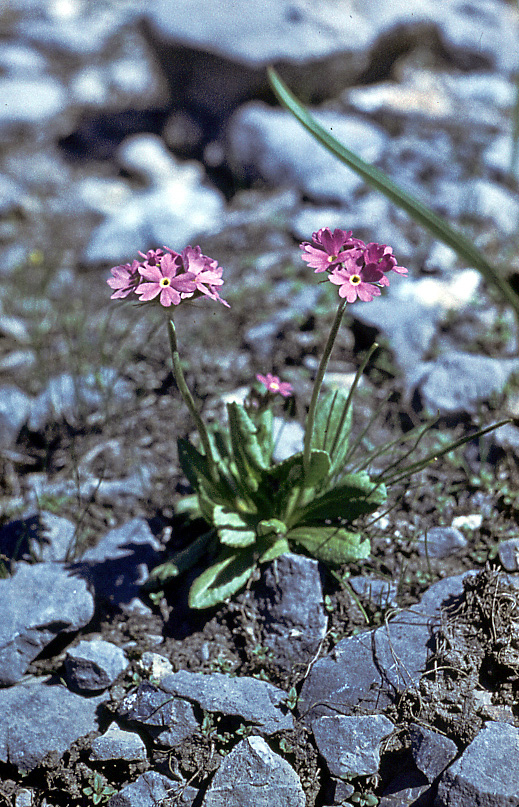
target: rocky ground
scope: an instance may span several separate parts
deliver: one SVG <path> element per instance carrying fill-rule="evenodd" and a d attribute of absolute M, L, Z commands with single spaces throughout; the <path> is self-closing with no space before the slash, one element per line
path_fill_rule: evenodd
<path fill-rule="evenodd" d="M 264 74 L 271 62 L 335 135 L 466 231 L 518 289 L 517 236 L 519 204 L 513 161 L 517 18 L 516 5 L 499 0 L 381 3 L 369 12 L 345 0 L 313 5 L 297 2 L 226 3 L 210 16 L 203 2 L 34 2 L 2 7 L 0 49 L 0 375 L 0 609 L 0 804 L 19 807 L 104 804 L 111 807 L 285 805 L 518 807 L 519 543 L 519 389 L 518 328 L 511 309 L 479 275 L 320 149 L 275 102 Z M 186 605 L 190 577 L 150 593 L 141 587 L 151 569 L 195 538 L 200 525 L 186 522 L 177 506 L 189 488 L 178 467 L 175 440 L 192 429 L 170 371 L 166 333 L 160 312 L 109 301 L 108 268 L 147 248 L 198 243 L 224 267 L 226 308 L 202 301 L 180 307 L 175 318 L 188 381 L 210 422 L 221 418 L 225 400 L 244 393 L 257 373 L 276 372 L 295 387 L 294 405 L 276 412 L 286 421 L 278 450 L 299 445 L 311 384 L 335 310 L 336 290 L 305 268 L 297 244 L 322 226 L 350 228 L 359 238 L 391 244 L 411 277 L 397 278 L 379 300 L 349 306 L 325 380 L 327 388 L 346 388 L 375 337 L 380 344 L 357 389 L 353 430 L 362 451 L 392 443 L 375 461 L 378 469 L 403 461 L 411 428 L 437 417 L 416 450 L 422 456 L 505 417 L 512 421 L 392 488 L 387 507 L 360 525 L 373 544 L 370 560 L 331 573 L 312 559 L 290 553 L 260 571 L 244 592 L 210 612 L 191 612 Z"/>

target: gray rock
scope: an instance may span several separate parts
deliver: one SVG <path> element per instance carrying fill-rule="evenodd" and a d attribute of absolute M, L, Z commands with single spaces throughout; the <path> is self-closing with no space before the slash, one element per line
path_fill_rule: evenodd
<path fill-rule="evenodd" d="M 136 518 L 121 527 L 111 530 L 103 536 L 96 546 L 87 550 L 76 565 L 77 569 L 93 582 L 96 592 L 96 596 L 109 601 L 126 611 L 130 611 L 139 605 L 140 586 L 146 581 L 150 569 L 160 562 L 162 548 L 159 542 L 154 536 L 145 520 Z"/>
<path fill-rule="evenodd" d="M 429 783 L 424 775 L 413 767 L 404 767 L 404 769 L 399 771 L 384 790 L 381 798 L 378 807 L 432 807 L 435 794 Z"/>
<path fill-rule="evenodd" d="M 515 359 L 496 359 L 484 356 L 454 351 L 441 356 L 434 362 L 425 362 L 416 369 L 420 376 L 417 386 L 424 407 L 433 414 L 448 415 L 476 414 L 478 404 L 488 401 L 491 395 L 502 391 L 511 375 L 519 370 L 519 361 Z"/>
<path fill-rule="evenodd" d="M 513 451 L 519 454 L 519 428 L 510 423 L 507 423 L 492 432 L 490 436 L 497 446 L 506 451 Z"/>
<path fill-rule="evenodd" d="M 66 91 L 60 82 L 49 76 L 36 79 L 31 79 L 22 77 L 4 78 L 0 84 L 0 139 L 11 138 L 22 130 L 26 134 L 30 132 L 39 133 L 49 128 L 49 124 L 62 114 L 66 108 L 67 98 Z M 63 128 L 61 134 L 68 134 L 67 128 Z M 54 127 L 56 133 L 60 133 L 59 128 Z"/>
<path fill-rule="evenodd" d="M 27 422 L 31 406 L 31 399 L 15 386 L 4 386 L 0 388 L 0 448 L 8 448 L 14 444 L 23 425 Z"/>
<path fill-rule="evenodd" d="M 117 794 L 111 797 L 108 803 L 108 807 L 160 807 L 166 798 L 174 792 L 175 784 L 171 779 L 155 771 L 150 770 L 140 775 L 136 781 L 126 786 Z"/>
<path fill-rule="evenodd" d="M 130 385 L 112 368 L 101 368 L 98 373 L 79 378 L 67 373 L 50 379 L 45 390 L 40 393 L 32 404 L 28 425 L 31 430 L 40 431 L 50 422 L 63 419 L 72 424 L 76 424 L 79 418 L 104 407 L 107 413 L 115 406 L 131 399 L 133 393 Z"/>
<path fill-rule="evenodd" d="M 303 450 L 304 442 L 304 428 L 298 421 L 290 420 L 276 416 L 273 423 L 274 449 L 273 458 L 276 462 L 280 462 Z"/>
<path fill-rule="evenodd" d="M 143 728 L 149 735 L 163 746 L 175 748 L 196 731 L 199 727 L 191 704 L 184 700 L 166 694 L 156 686 L 144 681 L 136 690 L 125 697 L 118 707 L 118 715 L 129 723 Z"/>
<path fill-rule="evenodd" d="M 380 743 L 394 731 L 394 724 L 382 715 L 365 715 L 355 716 L 335 715 L 320 717 L 312 722 L 312 729 L 320 753 L 326 761 L 329 770 L 332 775 L 343 778 L 377 774 L 380 763 Z"/>
<path fill-rule="evenodd" d="M 269 683 L 250 677 L 232 678 L 220 673 L 215 673 L 208 675 L 181 670 L 162 679 L 159 687 L 165 692 L 195 702 L 205 711 L 237 716 L 260 727 L 267 735 L 293 727 L 293 717 L 281 708 L 287 697 L 285 692 Z"/>
<path fill-rule="evenodd" d="M 108 698 L 105 694 L 87 699 L 71 692 L 61 685 L 51 685 L 49 679 L 39 679 L 13 687 L 0 690 L 0 760 L 14 765 L 24 772 L 32 771 L 49 751 L 55 751 L 61 754 L 77 739 L 99 729 L 100 706 Z"/>
<path fill-rule="evenodd" d="M 399 694 L 411 684 L 418 682 L 425 668 L 429 653 L 429 644 L 435 629 L 439 624 L 441 604 L 448 598 L 462 594 L 464 574 L 439 581 L 426 592 L 419 604 L 399 614 L 382 627 L 343 639 L 337 644 L 329 655 L 318 660 L 312 667 L 302 687 L 297 708 L 306 723 L 310 723 L 315 717 L 338 713 L 350 714 L 358 706 L 378 712 L 397 699 Z"/>
<path fill-rule="evenodd" d="M 271 108 L 261 102 L 252 102 L 242 106 L 234 115 L 229 125 L 230 160 L 233 165 L 242 167 L 249 179 L 260 179 L 276 187 L 287 185 L 295 187 L 303 194 L 318 202 L 331 202 L 350 203 L 353 192 L 362 185 L 362 180 L 319 145 L 311 135 L 286 111 Z M 329 112 L 318 112 L 314 110 L 316 119 L 363 159 L 373 163 L 379 158 L 385 145 L 386 136 L 380 129 L 362 119 Z"/>
<path fill-rule="evenodd" d="M 121 729 L 117 724 L 113 723 L 109 727 L 104 734 L 92 741 L 91 748 L 90 759 L 95 761 L 122 760 L 130 762 L 143 761 L 147 759 L 147 753 L 145 744 L 141 738 L 137 733 Z"/>
<path fill-rule="evenodd" d="M 0 65 L 7 76 L 18 75 L 34 76 L 45 72 L 48 66 L 48 62 L 42 54 L 33 48 L 18 42 L 3 41 L 0 45 Z"/>
<path fill-rule="evenodd" d="M 221 229 L 224 216 L 224 200 L 219 191 L 206 185 L 202 167 L 192 162 L 182 163 L 174 158 L 160 138 L 153 135 L 133 135 L 124 140 L 118 151 L 118 160 L 125 169 L 145 182 L 146 188 L 142 190 L 134 190 L 132 194 L 116 203 L 104 221 L 95 229 L 82 258 L 87 264 L 110 263 L 117 264 L 132 259 L 138 249 L 144 251 L 164 244 L 174 249 L 181 250 L 201 234 L 217 232 Z"/>
<path fill-rule="evenodd" d="M 516 193 L 491 181 L 483 179 L 476 179 L 468 184 L 466 191 L 465 213 L 469 216 L 492 223 L 497 230 L 505 235 L 510 236 L 516 232 L 519 215 L 519 203 Z"/>
<path fill-rule="evenodd" d="M 139 671 L 153 681 L 160 681 L 166 675 L 173 673 L 173 667 L 170 661 L 164 655 L 150 651 L 145 651 L 137 663 L 137 667 Z"/>
<path fill-rule="evenodd" d="M 411 751 L 413 759 L 417 767 L 431 783 L 438 778 L 448 765 L 454 760 L 458 753 L 458 749 L 455 743 L 444 735 L 418 724 L 414 724 L 410 727 L 411 745 Z"/>
<path fill-rule="evenodd" d="M 264 739 L 258 736 L 253 736 L 238 743 L 223 760 L 210 785 L 202 803 L 204 807 L 270 807 L 304 807 L 306 800 L 300 781 L 296 773 L 284 759 L 270 749 Z"/>
<path fill-rule="evenodd" d="M 121 673 L 129 666 L 129 662 L 122 648 L 104 640 L 82 641 L 74 647 L 68 650 L 65 659 L 65 668 L 68 682 L 71 687 L 81 690 L 94 691 L 103 690 L 110 686 Z"/>
<path fill-rule="evenodd" d="M 277 664 L 289 671 L 295 664 L 308 664 L 314 656 L 326 634 L 328 619 L 325 611 L 318 561 L 296 554 L 288 553 L 273 561 L 264 571 L 259 585 L 254 592 L 262 622 L 263 636 L 263 644 L 273 651 Z"/>
<path fill-rule="evenodd" d="M 78 630 L 90 621 L 94 612 L 94 601 L 85 581 L 61 564 L 52 562 L 32 565 L 20 563 L 12 577 L 0 580 L 0 611 L 2 615 L 0 626 L 0 685 L 9 685 L 19 681 L 34 658 L 59 634 Z"/>
<path fill-rule="evenodd" d="M 427 557 L 439 559 L 447 557 L 456 553 L 466 548 L 468 543 L 462 532 L 454 527 L 434 527 L 419 538 L 417 547 L 418 553 L 421 557 Z"/>
<path fill-rule="evenodd" d="M 73 546 L 75 535 L 75 525 L 67 519 L 46 511 L 36 512 L 30 511 L 22 518 L 9 522 L 0 528 L 0 552 L 5 558 L 13 561 L 20 560 L 31 562 L 65 561 L 69 552 Z"/>
<path fill-rule="evenodd" d="M 498 551 L 500 561 L 506 570 L 512 572 L 519 571 L 519 538 L 512 538 L 500 543 Z"/>
<path fill-rule="evenodd" d="M 386 579 L 360 575 L 348 578 L 348 583 L 352 588 L 361 598 L 369 600 L 375 607 L 383 609 L 396 606 L 396 597 L 398 589 L 397 583 Z"/>
<path fill-rule="evenodd" d="M 485 724 L 460 758 L 453 763 L 443 774 L 439 782 L 437 799 L 435 803 L 436 807 L 473 807 L 476 803 L 490 807 L 516 807 L 519 790 L 519 729 L 507 723 L 497 722 L 490 722 Z"/>
<path fill-rule="evenodd" d="M 396 362 L 406 375 L 412 378 L 421 361 L 430 348 L 442 317 L 441 307 L 437 305 L 430 306 L 422 304 L 416 299 L 400 299 L 396 296 L 377 297 L 367 306 L 359 304 L 352 307 L 351 312 L 353 318 L 364 325 L 374 328 L 388 339 Z"/>

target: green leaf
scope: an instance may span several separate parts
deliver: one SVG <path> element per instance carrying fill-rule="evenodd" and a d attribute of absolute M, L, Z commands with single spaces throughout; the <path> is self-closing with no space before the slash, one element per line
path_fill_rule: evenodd
<path fill-rule="evenodd" d="M 231 442 L 234 459 L 239 470 L 245 474 L 251 470 L 257 474 L 268 467 L 257 439 L 258 429 L 243 407 L 236 403 L 229 403 L 227 407 Z"/>
<path fill-rule="evenodd" d="M 363 539 L 360 534 L 347 531 L 343 528 L 328 526 L 324 527 L 297 527 L 288 533 L 287 539 L 298 543 L 317 559 L 327 563 L 338 565 L 368 558 L 370 554 L 370 543 L 368 539 Z"/>
<path fill-rule="evenodd" d="M 376 484 L 371 481 L 366 471 L 345 475 L 337 486 L 314 499 L 303 507 L 298 517 L 298 524 L 337 518 L 353 521 L 361 515 L 374 512 L 387 498 L 386 487 L 382 484 Z"/>
<path fill-rule="evenodd" d="M 304 483 L 306 487 L 312 487 L 317 485 L 328 476 L 330 465 L 330 458 L 327 452 L 317 449 L 312 449 L 310 456 L 309 472 L 306 478 L 304 476 L 303 451 L 293 455 L 277 465 L 269 469 L 267 473 L 263 477 L 274 489 L 278 490 L 283 487 L 291 487 Z"/>
<path fill-rule="evenodd" d="M 260 521 L 257 527 L 258 536 L 268 536 L 273 534 L 275 535 L 284 536 L 287 531 L 287 526 L 283 522 L 276 518 L 269 519 Z"/>
<path fill-rule="evenodd" d="M 278 99 L 314 137 L 321 144 L 336 157 L 359 175 L 370 185 L 383 194 L 399 207 L 404 210 L 419 224 L 426 228 L 434 236 L 454 250 L 468 265 L 476 268 L 488 282 L 495 286 L 519 315 L 519 297 L 509 284 L 476 247 L 472 240 L 450 226 L 448 222 L 416 198 L 401 188 L 380 170 L 368 164 L 338 141 L 312 117 L 308 111 L 290 91 L 273 68 L 269 66 L 267 70 L 270 83 Z"/>
<path fill-rule="evenodd" d="M 349 396 L 341 390 L 336 390 L 322 396 L 317 408 L 314 424 L 314 429 L 312 437 L 312 446 L 316 449 L 327 451 L 330 456 L 331 463 L 329 472 L 331 477 L 343 469 L 348 449 L 352 413 Z"/>
<path fill-rule="evenodd" d="M 144 590 L 153 590 L 169 580 L 174 578 L 182 574 L 193 566 L 202 556 L 206 550 L 210 539 L 214 536 L 214 532 L 210 530 L 197 538 L 188 546 L 184 549 L 174 554 L 172 558 L 156 567 L 151 571 L 143 586 Z"/>
<path fill-rule="evenodd" d="M 218 533 L 219 538 L 222 543 L 228 546 L 235 547 L 246 547 L 256 542 L 256 533 L 244 519 L 236 512 L 230 511 L 219 505 L 214 507 L 212 518 L 213 523 Z"/>
<path fill-rule="evenodd" d="M 235 550 L 225 547 L 220 553 L 216 562 L 202 573 L 192 584 L 189 594 L 188 603 L 191 608 L 202 609 L 210 607 L 222 602 L 242 588 L 253 573 L 256 564 L 252 548 Z"/>
<path fill-rule="evenodd" d="M 283 554 L 290 552 L 290 547 L 286 538 L 283 536 L 277 539 L 274 544 L 267 548 L 265 552 L 260 557 L 258 561 L 262 563 L 273 560 Z"/>

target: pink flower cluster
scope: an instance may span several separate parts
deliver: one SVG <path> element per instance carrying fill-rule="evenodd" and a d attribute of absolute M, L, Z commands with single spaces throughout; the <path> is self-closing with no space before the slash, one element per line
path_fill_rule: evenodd
<path fill-rule="evenodd" d="M 202 254 L 200 246 L 188 246 L 180 254 L 168 248 L 151 250 L 146 253 L 139 252 L 141 259 L 111 269 L 112 277 L 106 281 L 113 291 L 111 299 L 124 298 L 133 293 L 139 296 L 141 302 L 147 302 L 157 298 L 162 306 L 178 305 L 185 299 L 204 295 L 229 307 L 228 303 L 220 297 L 218 290 L 223 284 L 221 268 L 216 260 Z"/>
<path fill-rule="evenodd" d="M 408 270 L 398 265 L 391 247 L 375 243 L 366 244 L 359 239 L 352 237 L 352 232 L 339 229 L 332 231 L 327 227 L 313 233 L 311 242 L 302 242 L 301 247 L 303 251 L 302 259 L 317 272 L 327 272 L 330 282 L 339 286 L 339 295 L 351 304 L 358 298 L 362 301 L 372 301 L 374 296 L 380 296 L 380 287 L 390 285 L 386 273 L 392 271 L 405 276 Z"/>

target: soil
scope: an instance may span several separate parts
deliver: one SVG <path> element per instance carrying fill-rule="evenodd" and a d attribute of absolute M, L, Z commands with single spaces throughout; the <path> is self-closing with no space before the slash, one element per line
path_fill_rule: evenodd
<path fill-rule="evenodd" d="M 517 535 L 519 502 L 519 463 L 517 458 L 496 448 L 491 438 L 472 442 L 391 490 L 388 509 L 361 526 L 373 543 L 370 561 L 336 570 L 346 581 L 342 586 L 332 574 L 323 575 L 330 628 L 319 653 L 327 653 L 342 637 L 381 623 L 389 613 L 365 603 L 363 612 L 346 583 L 348 574 L 374 574 L 398 582 L 398 603 L 402 608 L 414 603 L 433 581 L 471 569 L 479 573 L 467 581 L 464 596 L 447 611 L 429 670 L 389 713 L 403 731 L 383 760 L 382 776 L 388 760 L 399 760 L 408 744 L 406 727 L 417 720 L 444 732 L 462 748 L 475 736 L 485 716 L 499 715 L 519 726 L 519 591 L 508 583 L 496 564 L 498 541 Z M 106 412 L 49 424 L 42 434 L 25 429 L 13 450 L 0 456 L 0 496 L 5 522 L 18 515 L 36 473 L 51 485 L 92 474 L 107 480 L 123 478 L 136 468 L 150 468 L 153 480 L 147 499 L 79 497 L 44 496 L 39 506 L 70 518 L 76 525 L 76 553 L 95 542 L 109 529 L 137 516 L 145 517 L 163 544 L 165 556 L 192 540 L 196 528 L 175 515 L 175 505 L 189 489 L 176 461 L 176 438 L 189 432 L 190 424 L 169 368 L 165 327 L 160 312 L 109 302 L 104 273 L 77 274 L 66 311 L 62 311 L 63 287 L 54 292 L 50 280 L 59 276 L 59 262 L 34 266 L 32 293 L 36 301 L 46 296 L 52 310 L 44 340 L 38 344 L 38 372 L 17 372 L 14 383 L 32 395 L 42 390 L 48 377 L 64 371 L 83 373 L 98 369 L 100 362 L 117 367 L 136 392 L 131 403 L 108 403 Z M 188 382 L 210 419 L 220 417 L 222 396 L 249 384 L 256 372 L 276 372 L 295 387 L 296 407 L 290 415 L 301 419 L 309 400 L 311 373 L 324 344 L 336 305 L 326 290 L 312 315 L 295 313 L 274 340 L 267 366 L 244 336 L 250 327 L 272 320 L 311 279 L 298 257 L 297 243 L 284 231 L 281 203 L 266 220 L 258 216 L 201 245 L 226 268 L 226 297 L 232 305 L 230 311 L 207 301 L 180 307 L 175 316 L 181 351 L 186 360 Z M 81 637 L 94 633 L 131 649 L 132 666 L 112 688 L 106 723 L 120 698 L 140 681 L 138 661 L 143 651 L 153 649 L 168 657 L 175 669 L 258 676 L 286 690 L 299 689 L 309 669 L 303 666 L 284 672 L 265 648 L 252 594 L 254 586 L 216 609 L 196 613 L 186 608 L 189 578 L 151 597 L 152 617 L 101 611 Z M 90 805 L 85 791 L 97 771 L 107 786 L 118 790 L 145 768 L 125 763 L 96 766 L 89 761 L 89 738 L 82 738 L 62 758 L 46 757 L 34 772 L 21 778 L 12 766 L 0 764 L 0 804 L 11 805 L 22 788 L 33 788 L 37 794 L 36 805 Z M 358 433 L 376 417 L 366 434 L 373 445 L 404 437 L 423 417 L 407 394 L 388 346 L 382 346 L 373 357 L 357 396 L 354 428 Z M 179 772 L 195 786 L 205 785 L 222 755 L 243 735 L 238 720 L 204 721 L 198 734 L 176 751 L 154 752 L 153 768 Z M 298 723 L 293 731 L 278 735 L 272 747 L 288 759 L 300 776 L 309 806 L 326 804 L 326 776 L 310 733 Z M 450 525 L 455 516 L 483 514 L 482 526 L 466 531 L 468 548 L 442 560 L 419 556 L 416 539 L 432 527 Z M 372 337 L 346 317 L 329 366 L 335 373 L 355 370 Z M 475 429 L 473 420 L 438 421 L 422 441 L 419 452 L 436 451 L 442 440 L 453 440 Z M 6 313 L 24 317 L 36 345 L 41 315 L 16 293 L 16 276 Z M 29 673 L 61 673 L 65 648 L 57 639 L 31 666 Z M 478 413 L 478 427 L 506 417 L 514 386 Z M 357 791 L 379 795 L 383 781 L 358 780 Z M 235 206 L 252 206 L 250 193 Z M 0 352 L 12 347 L 0 339 Z"/>

